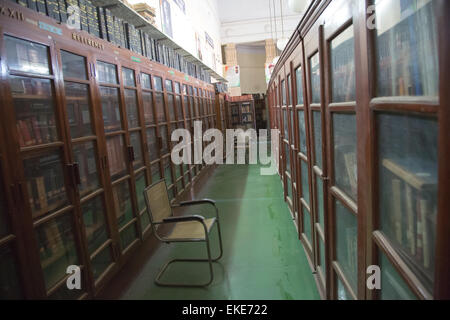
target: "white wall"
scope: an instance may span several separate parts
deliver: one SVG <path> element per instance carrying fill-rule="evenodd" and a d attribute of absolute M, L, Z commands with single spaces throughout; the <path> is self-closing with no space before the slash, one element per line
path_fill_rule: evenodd
<path fill-rule="evenodd" d="M 267 88 L 265 80 L 265 71 L 264 67 L 266 58 L 265 46 L 239 45 L 236 47 L 237 51 L 237 57 L 240 68 L 241 82 L 241 90 L 242 94 L 249 93 L 247 94 L 265 93 Z"/>

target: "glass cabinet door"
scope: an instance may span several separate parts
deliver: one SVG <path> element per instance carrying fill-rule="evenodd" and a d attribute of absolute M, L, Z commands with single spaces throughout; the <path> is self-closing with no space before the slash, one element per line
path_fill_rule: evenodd
<path fill-rule="evenodd" d="M 7 79 L 12 100 L 15 130 L 19 146 L 18 163 L 24 183 L 24 193 L 26 213 L 33 220 L 34 236 L 39 251 L 40 269 L 44 285 L 43 291 L 51 298 L 55 298 L 64 284 L 64 280 L 67 276 L 66 269 L 68 265 L 83 265 L 80 253 L 80 246 L 75 236 L 76 221 L 73 206 L 73 196 L 67 186 L 71 185 L 66 164 L 68 162 L 64 155 L 64 141 L 61 135 L 62 130 L 58 118 L 55 78 L 50 57 L 50 48 L 45 45 L 8 36 L 4 37 L 6 51 Z M 77 298 L 83 294 L 85 289 L 76 292 Z M 8 249 L 3 251 L 8 262 Z M 74 74 L 73 70 L 67 72 Z"/>

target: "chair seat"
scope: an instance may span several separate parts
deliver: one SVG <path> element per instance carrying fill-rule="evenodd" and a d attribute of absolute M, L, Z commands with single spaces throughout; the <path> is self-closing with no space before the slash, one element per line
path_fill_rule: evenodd
<path fill-rule="evenodd" d="M 206 240 L 204 228 L 202 223 L 194 221 L 190 221 L 188 222 L 179 222 L 174 224 L 173 229 L 165 239 L 170 240 L 196 239 L 202 240 Z M 204 221 L 206 225 L 208 233 L 209 233 L 212 227 L 216 221 L 216 218 L 211 218 L 209 219 L 205 219 Z"/>

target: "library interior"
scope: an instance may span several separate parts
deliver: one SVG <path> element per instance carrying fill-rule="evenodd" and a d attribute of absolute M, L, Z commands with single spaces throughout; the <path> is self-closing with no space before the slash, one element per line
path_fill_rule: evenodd
<path fill-rule="evenodd" d="M 0 0 L 0 300 L 450 300 L 450 36 L 450 0 Z"/>

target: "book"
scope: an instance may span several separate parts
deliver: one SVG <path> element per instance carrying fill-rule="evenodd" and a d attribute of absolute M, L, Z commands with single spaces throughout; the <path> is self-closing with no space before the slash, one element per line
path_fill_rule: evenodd
<path fill-rule="evenodd" d="M 83 30 L 87 32 L 89 32 L 88 21 L 86 4 L 87 2 L 87 0 L 78 0 L 78 4 L 80 11 L 80 18 L 81 30 Z"/>
<path fill-rule="evenodd" d="M 60 21 L 59 6 L 57 0 L 46 0 L 47 10 L 47 12 L 48 16 L 58 21 Z"/>
<path fill-rule="evenodd" d="M 106 25 L 105 14 L 105 10 L 101 7 L 97 7 L 96 10 L 97 10 L 99 29 L 99 34 L 102 39 L 108 40 L 107 30 Z"/>
<path fill-rule="evenodd" d="M 64 0 L 58 0 L 59 12 L 60 17 L 60 21 L 63 23 L 66 23 L 67 21 L 67 16 L 66 1 Z"/>
<path fill-rule="evenodd" d="M 27 4 L 28 8 L 33 9 L 31 10 L 37 11 L 37 1 L 35 0 L 27 0 Z"/>
<path fill-rule="evenodd" d="M 46 210 L 47 206 L 48 208 L 47 195 L 47 191 L 45 187 L 44 177 L 42 176 L 40 177 L 35 178 L 36 182 L 37 189 L 40 206 L 41 210 Z"/>
<path fill-rule="evenodd" d="M 108 38 L 108 41 L 112 43 L 115 43 L 114 32 L 114 20 L 110 10 L 108 9 L 104 9 L 104 11 L 106 19 L 106 26 Z"/>
<path fill-rule="evenodd" d="M 46 0 L 37 0 L 37 9 L 38 13 L 45 15 L 47 15 L 47 7 L 45 1 Z"/>

